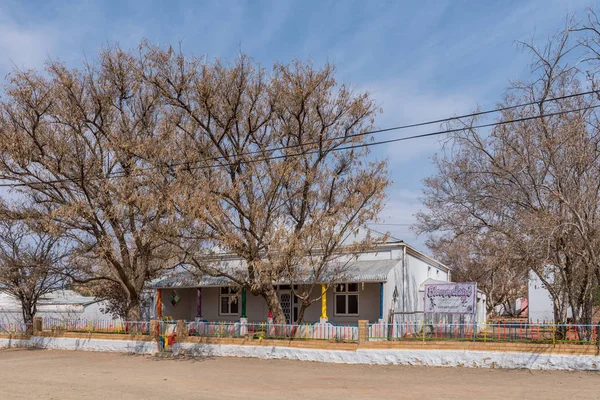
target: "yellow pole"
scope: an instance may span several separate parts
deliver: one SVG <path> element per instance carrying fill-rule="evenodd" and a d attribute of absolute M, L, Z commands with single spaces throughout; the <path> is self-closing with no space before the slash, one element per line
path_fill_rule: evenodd
<path fill-rule="evenodd" d="M 321 284 L 322 297 L 321 302 L 322 313 L 321 314 L 321 319 L 327 319 L 327 312 L 326 295 L 326 291 L 327 289 L 325 284 Z"/>

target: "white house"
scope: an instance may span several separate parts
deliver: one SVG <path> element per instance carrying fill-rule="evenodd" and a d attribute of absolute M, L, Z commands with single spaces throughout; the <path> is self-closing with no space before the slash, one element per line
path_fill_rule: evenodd
<path fill-rule="evenodd" d="M 105 307 L 105 303 L 100 301 L 93 297 L 84 296 L 72 290 L 57 290 L 43 296 L 38 303 L 38 308 L 37 316 L 45 318 L 68 319 L 112 319 L 111 315 L 105 313 L 101 310 Z M 20 301 L 5 293 L 0 293 L 0 323 L 18 323 L 23 321 Z"/>
<path fill-rule="evenodd" d="M 344 280 L 330 287 L 321 300 L 314 303 L 306 310 L 304 318 L 306 322 L 328 321 L 337 324 L 355 324 L 359 320 L 379 321 L 418 320 L 423 319 L 424 283 L 451 282 L 451 273 L 448 267 L 399 240 L 393 238 L 373 249 L 363 253 L 355 260 L 350 261 L 344 274 Z M 237 321 L 244 317 L 250 322 L 265 322 L 269 317 L 269 310 L 263 298 L 242 292 L 237 294 L 230 279 L 205 276 L 199 279 L 186 272 L 181 272 L 153 282 L 152 286 L 157 290 L 157 316 L 171 317 L 175 320 Z M 299 306 L 289 284 L 282 283 L 277 286 L 279 299 L 288 322 L 295 321 Z M 234 257 L 223 257 L 221 263 L 233 270 L 244 267 L 242 261 Z M 481 321 L 485 321 L 485 297 L 479 293 L 478 308 L 484 313 L 474 317 Z"/>
<path fill-rule="evenodd" d="M 532 270 L 529 272 L 528 283 L 528 298 L 529 320 L 531 323 L 538 322 L 552 323 L 557 321 L 554 320 L 554 301 L 551 295 L 536 272 Z M 552 269 L 549 265 L 544 272 L 546 281 L 552 284 L 554 277 Z M 566 304 L 566 299 L 564 298 L 561 300 L 566 307 L 567 318 L 571 318 L 573 314 L 571 307 Z"/>

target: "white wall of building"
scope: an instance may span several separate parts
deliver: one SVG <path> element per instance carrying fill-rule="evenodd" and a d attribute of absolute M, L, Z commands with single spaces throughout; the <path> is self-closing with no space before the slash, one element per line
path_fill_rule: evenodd
<path fill-rule="evenodd" d="M 38 304 L 38 311 L 36 316 L 44 318 L 69 319 L 113 319 L 112 315 L 104 313 L 102 310 L 107 305 L 103 302 L 96 302 L 93 298 L 82 296 L 70 290 L 60 291 L 50 294 Z M 11 296 L 5 293 L 0 293 L 0 323 L 18 323 L 23 321 L 21 306 L 19 302 Z"/>
<path fill-rule="evenodd" d="M 424 309 L 424 292 L 419 290 L 422 284 L 428 279 L 433 279 L 446 282 L 449 281 L 449 275 L 446 270 L 425 259 L 421 258 L 416 255 L 407 252 L 405 259 L 405 280 L 402 293 L 398 311 L 409 312 L 422 312 Z"/>
<path fill-rule="evenodd" d="M 551 295 L 542 282 L 539 277 L 534 271 L 530 271 L 528 283 L 528 296 L 529 318 L 529 322 L 536 322 L 541 321 L 554 322 L 554 316 L 553 301 Z"/>

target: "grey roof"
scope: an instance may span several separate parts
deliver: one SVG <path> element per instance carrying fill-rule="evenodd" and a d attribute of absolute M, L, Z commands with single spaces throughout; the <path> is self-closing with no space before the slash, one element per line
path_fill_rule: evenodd
<path fill-rule="evenodd" d="M 397 260 L 366 260 L 364 261 L 356 261 L 349 264 L 344 274 L 345 281 L 350 282 L 385 282 L 389 273 L 392 269 L 399 261 Z"/>
<path fill-rule="evenodd" d="M 359 261 L 354 261 L 344 265 L 340 264 L 332 267 L 332 271 L 338 271 L 338 276 L 335 280 L 346 282 L 386 282 L 388 274 L 398 262 L 397 260 L 363 260 Z M 155 281 L 150 285 L 155 288 L 180 288 L 232 286 L 232 281 L 224 277 L 213 277 L 206 275 L 199 277 L 187 271 L 180 271 Z M 290 282 L 278 282 L 282 285 Z M 344 269 L 340 276 L 339 269 Z M 324 278 L 323 281 L 328 281 L 328 278 Z"/>
<path fill-rule="evenodd" d="M 188 272 L 180 272 L 151 283 L 151 286 L 155 288 L 174 288 L 197 287 L 211 287 L 228 286 L 232 285 L 232 281 L 224 277 L 216 277 L 206 276 L 198 277 Z"/>

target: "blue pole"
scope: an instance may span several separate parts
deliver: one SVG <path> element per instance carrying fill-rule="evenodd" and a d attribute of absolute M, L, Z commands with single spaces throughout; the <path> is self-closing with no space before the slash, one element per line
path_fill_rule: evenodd
<path fill-rule="evenodd" d="M 380 302 L 379 306 L 380 306 L 379 314 L 379 318 L 380 320 L 383 319 L 384 300 L 384 284 L 382 281 L 380 284 Z"/>

